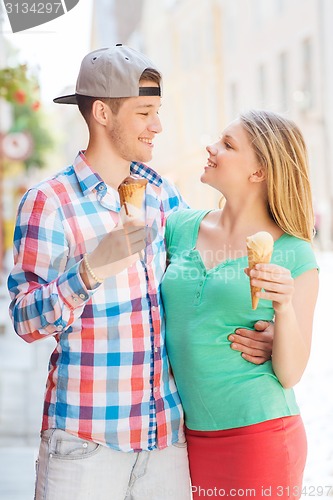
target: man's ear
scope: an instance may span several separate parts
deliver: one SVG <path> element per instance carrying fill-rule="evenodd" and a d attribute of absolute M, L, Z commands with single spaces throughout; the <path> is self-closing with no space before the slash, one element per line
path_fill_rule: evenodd
<path fill-rule="evenodd" d="M 250 182 L 257 183 L 265 181 L 266 177 L 266 174 L 263 168 L 258 168 L 258 170 L 254 172 L 250 175 L 249 180 Z"/>
<path fill-rule="evenodd" d="M 95 100 L 93 103 L 92 108 L 92 115 L 95 120 L 102 125 L 106 125 L 107 121 L 108 121 L 110 109 L 108 107 L 104 102 L 99 100 Z"/>

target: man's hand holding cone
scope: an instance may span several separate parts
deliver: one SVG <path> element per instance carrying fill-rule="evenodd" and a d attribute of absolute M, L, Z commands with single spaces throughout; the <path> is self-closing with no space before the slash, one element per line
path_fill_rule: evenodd
<path fill-rule="evenodd" d="M 86 255 L 81 268 L 81 275 L 83 280 L 88 288 L 92 288 L 103 281 L 107 277 L 117 274 L 134 264 L 140 258 L 142 258 L 142 250 L 144 250 L 146 244 L 145 240 L 146 236 L 145 215 L 143 208 L 143 202 L 147 180 L 140 177 L 131 175 L 125 179 L 118 189 L 119 193 L 121 206 L 120 217 L 121 221 L 119 225 L 102 239 L 96 248 L 90 253 Z M 94 276 L 98 277 L 98 281 L 94 280 Z"/>

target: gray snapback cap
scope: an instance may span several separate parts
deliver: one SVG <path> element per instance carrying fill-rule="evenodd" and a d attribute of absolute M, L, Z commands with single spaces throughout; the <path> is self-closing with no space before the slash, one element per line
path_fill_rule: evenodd
<path fill-rule="evenodd" d="M 66 104 L 77 104 L 76 96 L 77 94 L 85 96 L 101 98 L 111 98 L 134 97 L 141 95 L 161 95 L 161 91 L 160 87 L 139 87 L 140 78 L 145 69 L 150 68 L 160 72 L 152 62 L 143 54 L 122 44 L 118 44 L 111 48 L 105 48 L 96 50 L 86 55 L 82 61 L 76 84 L 75 94 L 57 97 L 52 102 Z"/>

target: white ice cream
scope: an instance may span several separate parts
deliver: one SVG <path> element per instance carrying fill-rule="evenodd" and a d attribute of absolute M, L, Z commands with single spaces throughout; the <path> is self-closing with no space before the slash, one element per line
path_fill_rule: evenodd
<path fill-rule="evenodd" d="M 273 250 L 274 240 L 271 234 L 265 231 L 260 231 L 246 238 L 247 247 L 259 255 L 265 255 L 270 254 Z"/>
<path fill-rule="evenodd" d="M 145 223 L 145 215 L 143 210 L 139 209 L 135 206 L 126 202 L 125 201 L 128 214 L 126 212 L 125 205 L 122 206 L 120 212 L 120 217 L 123 224 L 128 223 L 126 222 L 131 222 L 134 220 L 138 220 L 144 223 Z"/>

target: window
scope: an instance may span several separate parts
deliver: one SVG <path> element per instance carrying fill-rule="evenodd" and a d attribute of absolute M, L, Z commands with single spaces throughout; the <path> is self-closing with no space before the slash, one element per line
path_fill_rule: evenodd
<path fill-rule="evenodd" d="M 235 37 L 235 30 L 233 29 L 234 23 L 233 24 L 233 19 L 229 14 L 228 18 L 226 15 L 225 26 L 225 33 L 226 47 L 229 51 L 234 50 L 236 42 Z"/>
<path fill-rule="evenodd" d="M 275 0 L 276 4 L 276 12 L 279 14 L 281 14 L 283 11 L 285 7 L 285 0 Z"/>
<path fill-rule="evenodd" d="M 214 55 L 215 46 L 214 41 L 214 35 L 215 25 L 212 11 L 208 10 L 204 24 L 202 28 L 203 40 L 203 47 L 204 51 L 209 52 Z"/>
<path fill-rule="evenodd" d="M 268 19 L 270 19 L 274 14 L 274 8 L 273 10 L 274 5 L 272 2 L 265 0 L 252 0 L 252 4 L 254 23 L 257 28 L 263 28 Z"/>
<path fill-rule="evenodd" d="M 303 83 L 302 87 L 303 95 L 303 108 L 306 109 L 313 107 L 313 98 L 314 94 L 313 90 L 313 52 L 312 41 L 309 39 L 305 39 L 302 44 L 302 49 Z"/>
<path fill-rule="evenodd" d="M 282 52 L 279 56 L 278 63 L 279 82 L 280 102 L 280 107 L 282 111 L 286 111 L 288 108 L 288 57 L 286 52 Z"/>
<path fill-rule="evenodd" d="M 165 8 L 170 10 L 175 7 L 178 2 L 178 0 L 164 0 L 164 2 Z"/>
<path fill-rule="evenodd" d="M 231 119 L 236 118 L 239 112 L 238 99 L 238 93 L 237 84 L 233 82 L 230 86 L 230 112 L 231 116 L 230 117 Z"/>
<path fill-rule="evenodd" d="M 253 0 L 253 13 L 254 23 L 257 28 L 261 27 L 262 25 L 263 20 L 263 16 L 261 0 Z"/>
<path fill-rule="evenodd" d="M 259 98 L 259 102 L 260 106 L 265 107 L 265 106 L 267 102 L 267 73 L 266 68 L 264 64 L 261 64 L 258 69 L 258 80 Z"/>

